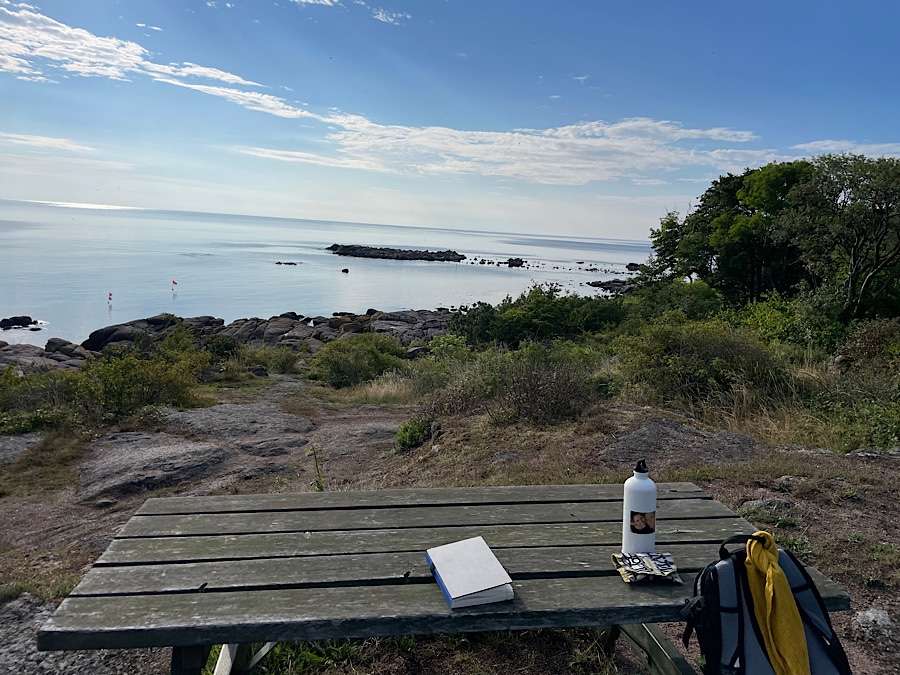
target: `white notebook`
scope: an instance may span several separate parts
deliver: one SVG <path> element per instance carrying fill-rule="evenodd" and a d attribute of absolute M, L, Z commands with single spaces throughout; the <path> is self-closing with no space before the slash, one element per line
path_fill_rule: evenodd
<path fill-rule="evenodd" d="M 514 595 L 510 577 L 491 550 L 483 538 L 479 536 L 426 550 L 426 559 L 432 570 L 433 574 L 451 609 L 511 600 Z"/>

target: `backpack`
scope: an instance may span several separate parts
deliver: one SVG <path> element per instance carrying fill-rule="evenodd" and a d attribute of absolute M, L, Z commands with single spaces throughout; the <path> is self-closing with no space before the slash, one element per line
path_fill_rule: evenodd
<path fill-rule="evenodd" d="M 695 631 L 704 660 L 703 675 L 774 675 L 756 620 L 745 568 L 746 547 L 730 553 L 726 546 L 754 539 L 753 535 L 738 535 L 726 539 L 719 548 L 720 560 L 705 567 L 695 579 L 693 598 L 686 601 L 682 614 L 687 623 L 683 638 L 684 647 L 688 646 L 691 635 Z M 845 652 L 834 631 L 820 594 L 803 566 L 790 552 L 779 549 L 779 563 L 789 582 L 803 622 L 807 645 L 811 675 L 852 675 Z"/>

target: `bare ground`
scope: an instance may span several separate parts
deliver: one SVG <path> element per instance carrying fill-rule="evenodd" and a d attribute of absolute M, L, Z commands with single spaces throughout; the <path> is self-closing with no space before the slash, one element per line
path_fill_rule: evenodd
<path fill-rule="evenodd" d="M 833 616 L 857 674 L 900 673 L 897 625 L 900 620 L 900 542 L 898 538 L 900 459 L 841 455 L 800 448 L 769 448 L 739 434 L 697 427 L 695 423 L 659 409 L 611 404 L 586 411 L 578 421 L 544 429 L 522 426 L 496 427 L 480 417 L 441 419 L 441 434 L 418 449 L 401 453 L 393 450 L 393 431 L 416 411 L 409 406 L 343 404 L 296 377 L 279 377 L 264 385 L 215 391 L 219 404 L 189 411 L 164 411 L 79 445 L 55 438 L 46 442 L 1 440 L 19 456 L 3 466 L 10 485 L 21 471 L 20 486 L 0 498 L 0 581 L 7 597 L 25 593 L 0 605 L 0 672 L 157 673 L 167 668 L 167 650 L 39 654 L 33 649 L 36 628 L 143 501 L 150 495 L 304 491 L 322 483 L 329 490 L 452 485 L 619 482 L 637 458 L 646 457 L 658 480 L 692 480 L 735 509 L 752 500 L 764 500 L 741 513 L 776 533 L 782 543 L 850 589 L 854 611 Z M 622 645 L 613 664 L 603 663 L 596 631 L 543 631 L 538 632 L 359 643 L 350 657 L 334 664 L 327 660 L 313 672 L 428 673 L 457 674 L 506 672 L 531 673 L 640 672 L 639 661 Z M 867 630 L 851 621 L 856 611 L 883 608 L 894 622 L 888 631 Z M 65 465 L 48 469 L 56 443 L 67 448 L 59 454 Z"/>

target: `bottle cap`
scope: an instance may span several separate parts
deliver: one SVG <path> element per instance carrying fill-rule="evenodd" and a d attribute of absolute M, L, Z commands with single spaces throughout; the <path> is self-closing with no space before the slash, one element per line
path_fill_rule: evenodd
<path fill-rule="evenodd" d="M 647 467 L 646 460 L 642 459 L 637 462 L 634 470 L 635 472 L 647 474 L 649 471 Z"/>

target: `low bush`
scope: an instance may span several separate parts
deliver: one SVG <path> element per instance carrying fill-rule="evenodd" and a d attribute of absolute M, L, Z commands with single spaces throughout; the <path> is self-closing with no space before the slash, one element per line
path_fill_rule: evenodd
<path fill-rule="evenodd" d="M 287 374 L 297 372 L 298 353 L 286 347 L 260 347 L 256 348 L 244 347 L 240 351 L 240 356 L 247 366 L 251 367 L 257 365 L 264 366 L 268 372 Z"/>
<path fill-rule="evenodd" d="M 456 362 L 448 371 L 446 383 L 432 392 L 430 408 L 434 413 L 452 415 L 470 412 L 486 412 L 494 423 L 529 421 L 540 425 L 556 423 L 576 416 L 591 397 L 601 397 L 600 391 L 607 384 L 594 375 L 598 354 L 590 348 L 570 342 L 560 341 L 549 345 L 534 343 L 523 344 L 518 350 L 490 349 L 475 353 L 468 359 Z"/>
<path fill-rule="evenodd" d="M 786 369 L 758 339 L 717 320 L 696 322 L 648 324 L 639 335 L 618 338 L 614 347 L 620 358 L 620 371 L 626 383 L 636 385 L 653 399 L 662 402 L 696 403 L 714 398 L 728 398 L 733 391 L 743 389 L 768 397 L 780 397 L 791 390 L 791 379 Z"/>
<path fill-rule="evenodd" d="M 43 428 L 92 426 L 122 419 L 147 406 L 158 405 L 190 406 L 196 403 L 194 392 L 200 373 L 209 363 L 209 354 L 181 342 L 181 337 L 176 335 L 163 341 L 158 347 L 147 353 L 138 350 L 112 351 L 89 361 L 78 371 L 56 371 L 19 376 L 10 367 L 0 374 L 0 433 L 19 433 Z"/>
<path fill-rule="evenodd" d="M 861 323 L 853 329 L 840 349 L 840 353 L 849 358 L 852 364 L 866 368 L 883 368 L 890 369 L 896 376 L 900 367 L 900 318 L 890 320 L 874 320 Z"/>
<path fill-rule="evenodd" d="M 330 342 L 320 349 L 310 360 L 310 376 L 336 387 L 347 387 L 365 382 L 392 370 L 400 370 L 405 368 L 407 363 L 402 357 L 404 353 L 403 347 L 396 339 L 380 334 L 367 333 L 344 338 Z"/>
<path fill-rule="evenodd" d="M 419 446 L 431 437 L 433 421 L 429 418 L 425 417 L 415 417 L 401 424 L 395 435 L 395 442 L 398 449 L 405 450 L 412 449 Z"/>
<path fill-rule="evenodd" d="M 623 299 L 623 305 L 630 319 L 637 318 L 644 321 L 650 320 L 670 311 L 677 311 L 690 320 L 708 319 L 723 309 L 723 300 L 721 294 L 702 281 L 685 282 L 677 279 L 676 281 L 652 283 L 635 290 Z"/>
<path fill-rule="evenodd" d="M 494 342 L 510 347 L 517 347 L 520 343 L 528 341 L 544 341 L 556 338 L 574 338 L 587 332 L 605 329 L 621 321 L 625 314 L 619 298 L 593 297 L 564 294 L 558 285 L 535 285 L 515 299 L 508 297 L 496 306 L 480 303 L 464 308 L 451 319 L 450 332 L 463 336 L 470 345 L 482 345 Z"/>
<path fill-rule="evenodd" d="M 749 303 L 740 308 L 724 311 L 722 317 L 724 321 L 750 329 L 768 344 L 784 344 L 805 347 L 809 358 L 817 357 L 822 358 L 833 350 L 844 338 L 847 329 L 814 296 L 808 295 L 788 299 L 774 292 L 773 294 L 764 299 Z"/>

